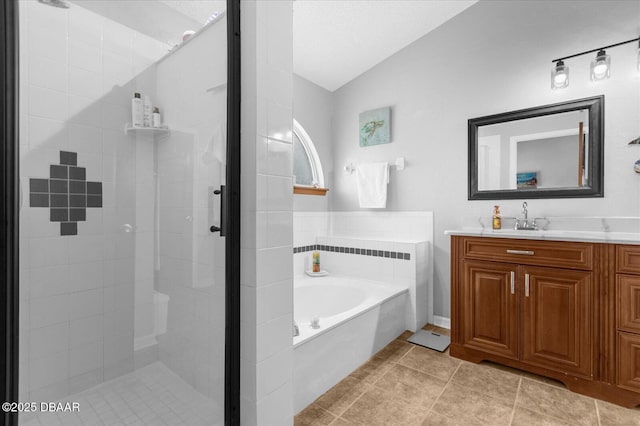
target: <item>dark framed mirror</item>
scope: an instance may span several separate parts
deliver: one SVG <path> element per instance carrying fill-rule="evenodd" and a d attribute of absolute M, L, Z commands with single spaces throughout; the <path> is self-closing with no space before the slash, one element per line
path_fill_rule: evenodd
<path fill-rule="evenodd" d="M 475 118 L 468 120 L 468 200 L 599 197 L 603 197 L 604 180 L 604 95 Z"/>

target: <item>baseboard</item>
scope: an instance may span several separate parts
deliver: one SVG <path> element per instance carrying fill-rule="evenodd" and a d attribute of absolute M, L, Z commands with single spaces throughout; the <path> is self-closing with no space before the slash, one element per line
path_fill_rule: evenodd
<path fill-rule="evenodd" d="M 435 315 L 433 317 L 433 324 L 436 326 L 448 329 L 452 328 L 451 327 L 450 318 L 446 317 L 443 317 Z"/>

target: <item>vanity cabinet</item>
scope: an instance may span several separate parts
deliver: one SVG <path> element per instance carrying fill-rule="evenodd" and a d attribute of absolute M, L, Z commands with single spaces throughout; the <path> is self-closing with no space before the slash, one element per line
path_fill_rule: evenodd
<path fill-rule="evenodd" d="M 629 246 L 617 245 L 616 250 L 616 270 L 615 279 L 616 285 L 617 337 L 616 341 L 617 357 L 617 364 L 616 373 L 618 386 L 630 390 L 640 392 L 640 246 Z"/>
<path fill-rule="evenodd" d="M 592 246 L 576 244 L 554 251 L 554 243 L 503 239 L 481 238 L 464 238 L 462 243 L 463 255 L 458 285 L 461 291 L 461 298 L 456 303 L 462 316 L 460 343 L 464 348 L 481 351 L 524 363 L 561 372 L 568 372 L 587 378 L 592 377 L 592 322 L 591 317 L 592 271 Z"/>
<path fill-rule="evenodd" d="M 451 235 L 451 356 L 474 362 L 488 360 L 562 381 L 571 390 L 629 407 L 640 405 L 640 245 L 621 245 L 593 242 L 579 242 L 455 235 Z"/>

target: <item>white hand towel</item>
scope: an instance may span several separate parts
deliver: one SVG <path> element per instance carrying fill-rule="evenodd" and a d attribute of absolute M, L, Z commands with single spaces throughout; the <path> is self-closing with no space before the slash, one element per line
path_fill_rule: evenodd
<path fill-rule="evenodd" d="M 357 185 L 360 208 L 385 208 L 387 197 L 387 185 L 389 181 L 389 164 L 385 162 L 383 163 L 375 163 L 358 165 L 356 169 L 357 179 Z"/>

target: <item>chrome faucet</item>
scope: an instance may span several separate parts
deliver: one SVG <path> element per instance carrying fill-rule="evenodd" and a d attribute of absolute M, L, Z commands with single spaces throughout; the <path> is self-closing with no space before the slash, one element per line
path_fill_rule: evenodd
<path fill-rule="evenodd" d="M 293 327 L 293 337 L 299 336 L 299 328 L 296 322 L 294 320 Z"/>
<path fill-rule="evenodd" d="M 516 218 L 514 230 L 537 230 L 538 226 L 536 223 L 536 219 L 534 219 L 530 222 L 528 218 L 527 202 L 523 202 L 522 208 L 523 220 Z"/>

